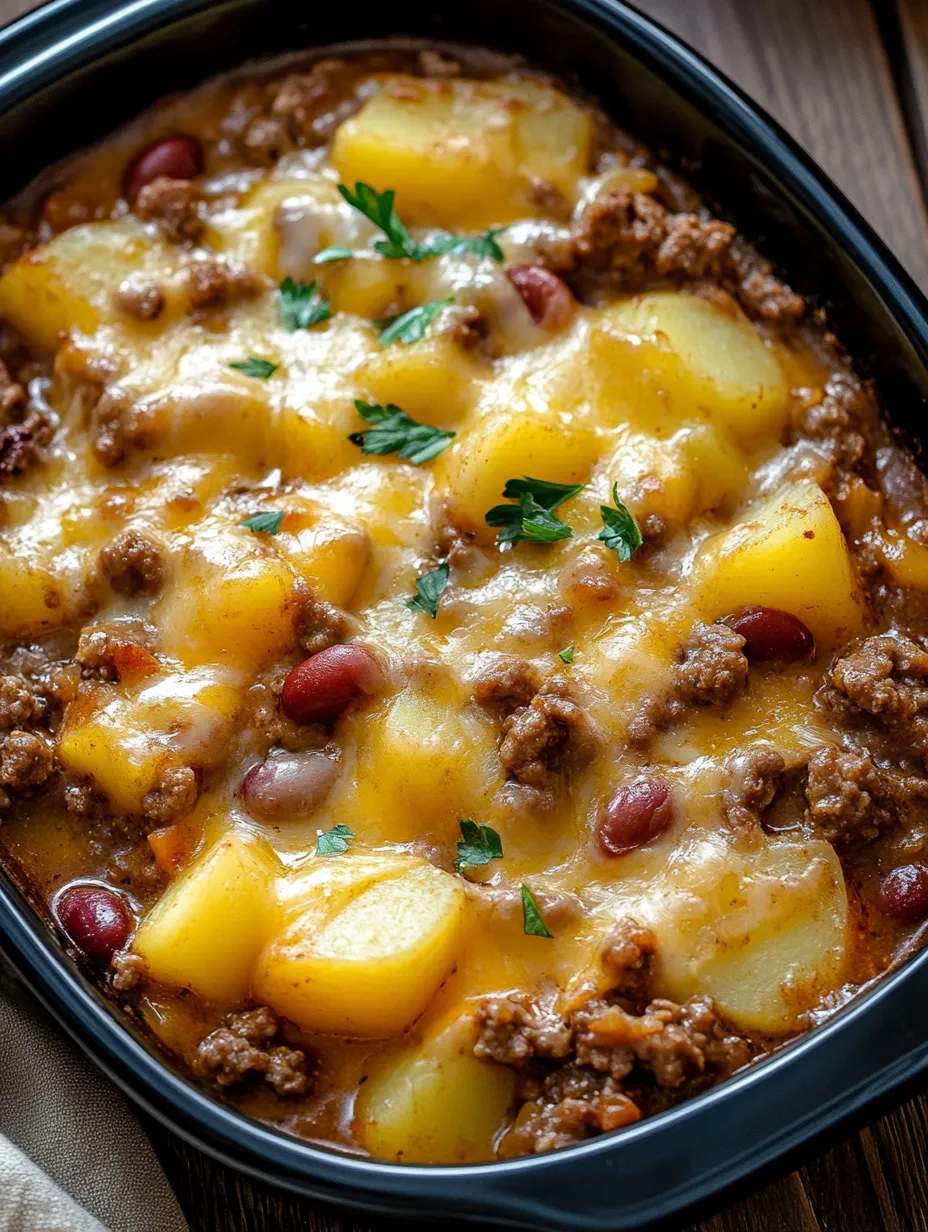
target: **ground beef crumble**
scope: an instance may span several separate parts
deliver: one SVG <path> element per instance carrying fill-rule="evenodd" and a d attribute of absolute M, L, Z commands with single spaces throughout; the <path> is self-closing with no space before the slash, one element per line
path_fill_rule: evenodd
<path fill-rule="evenodd" d="M 262 293 L 266 284 L 262 277 L 241 265 L 218 259 L 194 261 L 185 270 L 185 279 L 191 308 L 217 307 L 238 299 L 254 298 Z"/>
<path fill-rule="evenodd" d="M 116 592 L 129 597 L 158 594 L 163 583 L 165 572 L 164 555 L 160 548 L 136 530 L 128 529 L 117 536 L 115 540 L 100 552 L 99 563 L 101 571 Z"/>
<path fill-rule="evenodd" d="M 193 1072 L 202 1080 L 213 1081 L 221 1087 L 230 1087 L 256 1075 L 262 1077 L 280 1096 L 299 1096 L 307 1093 L 310 1083 L 305 1052 L 280 1044 L 268 1047 L 280 1031 L 280 1021 L 271 1009 L 265 1006 L 227 1017 L 223 1026 L 210 1033 L 198 1046 L 192 1064 Z"/>
<path fill-rule="evenodd" d="M 156 787 L 144 795 L 142 802 L 142 811 L 145 818 L 156 825 L 165 825 L 190 812 L 195 805 L 199 792 L 199 780 L 196 772 L 191 766 L 169 766 L 162 773 Z"/>
<path fill-rule="evenodd" d="M 744 638 L 722 622 L 709 625 L 697 621 L 687 642 L 676 651 L 672 683 L 663 693 L 646 699 L 628 726 L 628 738 L 632 747 L 645 748 L 659 732 L 682 720 L 691 706 L 723 707 L 731 703 L 744 689 L 748 681 L 749 663 L 743 652 Z"/>
<path fill-rule="evenodd" d="M 752 749 L 736 755 L 729 762 L 730 781 L 722 794 L 723 811 L 728 822 L 735 830 L 749 830 L 759 825 L 763 812 L 769 807 L 781 785 L 786 766 L 783 756 L 773 749 Z"/>
<path fill-rule="evenodd" d="M 515 659 L 503 658 L 474 682 L 473 695 L 477 702 L 492 713 L 500 722 L 499 758 L 508 778 L 531 792 L 530 804 L 537 808 L 547 808 L 553 803 L 564 774 L 572 767 L 587 765 L 594 755 L 598 744 L 597 735 L 585 712 L 577 702 L 573 685 L 564 678 L 556 677 L 543 681 L 534 665 Z"/>
<path fill-rule="evenodd" d="M 156 222 L 165 236 L 175 243 L 192 242 L 203 234 L 202 197 L 197 187 L 188 180 L 174 179 L 162 176 L 147 184 L 140 190 L 134 206 L 136 214 L 143 220 Z"/>
<path fill-rule="evenodd" d="M 599 960 L 606 985 L 562 1013 L 552 1000 L 538 1001 L 521 992 L 484 1000 L 477 1008 L 474 1055 L 514 1067 L 518 1073 L 517 1095 L 524 1101 L 501 1149 L 504 1156 L 545 1152 L 637 1120 L 663 1091 L 691 1093 L 697 1083 L 726 1077 L 751 1059 L 752 1050 L 747 1041 L 728 1032 L 709 998 L 696 997 L 682 1005 L 649 994 L 657 941 L 652 933 L 630 918 L 620 923 L 604 944 Z"/>

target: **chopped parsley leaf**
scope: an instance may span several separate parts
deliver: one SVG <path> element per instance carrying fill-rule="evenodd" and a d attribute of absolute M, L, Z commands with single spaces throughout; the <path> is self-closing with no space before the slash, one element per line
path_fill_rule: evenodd
<path fill-rule="evenodd" d="M 328 856 L 342 854 L 348 850 L 348 839 L 355 837 L 354 833 L 347 825 L 337 824 L 329 831 L 318 835 L 316 854 L 322 856 Z"/>
<path fill-rule="evenodd" d="M 448 233 L 441 233 L 424 243 L 417 241 L 399 218 L 394 208 L 395 190 L 386 190 L 381 193 L 368 184 L 357 182 L 353 191 L 345 184 L 338 184 L 338 191 L 347 202 L 380 228 L 387 239 L 375 241 L 374 250 L 388 259 L 409 259 L 418 263 L 430 258 L 450 253 L 489 258 L 501 263 L 506 259 L 496 239 L 507 227 L 494 228 L 474 237 L 461 237 Z M 315 259 L 316 263 L 354 256 L 351 250 L 338 246 L 323 250 Z"/>
<path fill-rule="evenodd" d="M 558 652 L 558 657 L 566 664 L 572 664 L 574 657 L 574 646 L 571 645 Z"/>
<path fill-rule="evenodd" d="M 496 541 L 501 544 L 525 541 L 548 543 L 573 536 L 572 529 L 553 513 L 556 508 L 583 490 L 584 485 L 563 485 L 526 476 L 521 479 L 508 479 L 503 492 L 503 497 L 518 503 L 494 506 L 485 516 L 486 525 L 499 529 Z"/>
<path fill-rule="evenodd" d="M 499 834 L 488 825 L 479 824 L 470 819 L 460 819 L 459 824 L 462 836 L 457 842 L 458 855 L 453 866 L 457 872 L 463 874 L 466 868 L 487 865 L 492 859 L 501 859 L 503 855 L 501 840 Z"/>
<path fill-rule="evenodd" d="M 433 619 L 437 617 L 438 600 L 448 584 L 449 568 L 447 562 L 441 561 L 436 569 L 417 579 L 415 596 L 407 602 L 407 607 L 413 610 L 419 610 Z"/>
<path fill-rule="evenodd" d="M 376 322 L 381 345 L 387 346 L 396 341 L 402 342 L 407 345 L 420 340 L 433 320 L 442 309 L 454 302 L 454 296 L 442 300 L 430 301 L 409 310 L 401 315 Z"/>
<path fill-rule="evenodd" d="M 242 521 L 240 525 L 252 531 L 276 535 L 280 530 L 285 513 L 280 511 L 264 511 L 252 515 Z"/>
<path fill-rule="evenodd" d="M 229 367 L 242 372 L 245 376 L 263 379 L 268 379 L 277 369 L 280 365 L 261 358 L 251 356 L 243 361 L 230 362 Z"/>
<path fill-rule="evenodd" d="M 435 457 L 449 444 L 455 433 L 415 421 L 393 403 L 386 406 L 368 403 L 360 399 L 355 401 L 355 406 L 362 419 L 374 426 L 367 430 L 350 434 L 348 439 L 353 443 L 360 446 L 364 455 L 381 455 L 397 452 L 400 459 L 411 461 L 415 465 L 419 465 Z"/>
<path fill-rule="evenodd" d="M 547 929 L 536 901 L 529 887 L 524 882 L 521 886 L 521 891 L 523 910 L 523 925 L 525 935 L 553 938 L 553 934 Z"/>
<path fill-rule="evenodd" d="M 354 254 L 353 249 L 343 246 L 333 245 L 322 250 L 313 257 L 313 264 L 326 264 L 331 262 L 353 258 Z"/>
<path fill-rule="evenodd" d="M 295 281 L 289 275 L 280 283 L 280 321 L 291 332 L 301 329 L 306 329 L 328 320 L 330 313 L 330 303 L 320 295 L 315 281 L 309 284 Z"/>
<path fill-rule="evenodd" d="M 643 537 L 637 523 L 628 508 L 619 498 L 616 484 L 613 484 L 613 500 L 616 508 L 601 504 L 600 510 L 604 526 L 598 537 L 608 548 L 617 550 L 619 562 L 627 562 L 635 551 L 643 545 Z"/>

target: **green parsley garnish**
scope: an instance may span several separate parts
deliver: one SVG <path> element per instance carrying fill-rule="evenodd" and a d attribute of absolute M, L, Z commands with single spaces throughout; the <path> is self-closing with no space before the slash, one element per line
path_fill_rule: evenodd
<path fill-rule="evenodd" d="M 347 203 L 356 209 L 382 230 L 387 239 L 374 242 L 374 250 L 387 258 L 396 259 L 407 258 L 419 263 L 428 255 L 413 237 L 397 215 L 394 208 L 395 190 L 389 190 L 379 193 L 371 186 L 362 182 L 356 182 L 354 192 L 345 184 L 338 184 L 338 190 Z"/>
<path fill-rule="evenodd" d="M 489 258 L 503 264 L 505 258 L 505 254 L 495 238 L 506 231 L 508 227 L 490 228 L 486 233 L 471 237 L 458 237 L 448 232 L 433 238 L 425 245 L 426 255 L 435 256 L 451 253 L 455 255 L 472 255 L 481 258 Z"/>
<path fill-rule="evenodd" d="M 251 356 L 243 361 L 230 362 L 229 367 L 242 372 L 245 376 L 263 379 L 267 379 L 277 370 L 279 364 Z"/>
<path fill-rule="evenodd" d="M 315 281 L 309 284 L 295 281 L 289 275 L 280 283 L 280 321 L 291 332 L 301 329 L 306 329 L 328 320 L 330 313 L 330 303 L 320 295 Z"/>
<path fill-rule="evenodd" d="M 315 255 L 313 259 L 313 264 L 324 264 L 340 260 L 349 259 L 353 258 L 355 252 L 350 248 L 336 245 L 325 248 Z"/>
<path fill-rule="evenodd" d="M 453 866 L 457 872 L 463 874 L 465 868 L 487 865 L 492 859 L 501 859 L 503 855 L 501 840 L 499 834 L 488 825 L 478 824 L 470 819 L 460 819 L 459 824 L 463 839 L 457 841 L 458 856 Z"/>
<path fill-rule="evenodd" d="M 620 562 L 627 562 L 635 551 L 643 545 L 643 538 L 639 527 L 626 505 L 620 500 L 617 489 L 617 485 L 613 483 L 613 499 L 616 509 L 606 505 L 599 506 L 604 526 L 598 537 L 608 548 L 616 550 Z"/>
<path fill-rule="evenodd" d="M 558 657 L 566 664 L 572 664 L 574 657 L 574 647 L 571 645 L 558 652 Z"/>
<path fill-rule="evenodd" d="M 503 493 L 504 498 L 518 503 L 494 506 L 484 517 L 488 526 L 501 528 L 497 536 L 497 543 L 517 543 L 523 540 L 544 543 L 572 537 L 572 529 L 558 518 L 553 511 L 563 503 L 579 493 L 585 485 L 565 485 L 524 476 L 524 479 L 508 479 Z"/>
<path fill-rule="evenodd" d="M 407 345 L 422 339 L 426 330 L 441 309 L 454 302 L 454 296 L 445 299 L 427 302 L 396 317 L 384 319 L 375 323 L 380 332 L 379 337 L 380 345 L 387 346 L 397 340 Z"/>
<path fill-rule="evenodd" d="M 354 833 L 347 825 L 337 824 L 330 831 L 319 834 L 316 849 L 316 855 L 327 856 L 342 854 L 348 850 L 348 839 L 355 837 Z"/>
<path fill-rule="evenodd" d="M 362 418 L 374 427 L 367 430 L 350 434 L 348 439 L 353 443 L 360 446 L 364 455 L 382 455 L 397 452 L 400 459 L 411 461 L 415 465 L 419 465 L 435 457 L 449 444 L 455 433 L 415 421 L 393 403 L 386 406 L 355 400 L 355 407 Z"/>
<path fill-rule="evenodd" d="M 521 886 L 521 891 L 523 910 L 523 925 L 525 935 L 553 938 L 553 934 L 547 929 L 536 901 L 529 887 L 524 882 Z"/>
<path fill-rule="evenodd" d="M 447 562 L 441 561 L 436 569 L 417 579 L 415 596 L 407 602 L 407 607 L 413 610 L 418 610 L 434 619 L 436 618 L 439 598 L 448 584 L 449 568 Z"/>
<path fill-rule="evenodd" d="M 492 228 L 480 235 L 472 237 L 461 237 L 442 232 L 424 243 L 417 242 L 398 216 L 394 208 L 395 190 L 387 190 L 381 193 L 368 184 L 357 182 L 353 191 L 345 184 L 338 184 L 338 190 L 345 200 L 382 230 L 387 239 L 375 241 L 374 250 L 388 259 L 409 259 L 417 263 L 427 259 L 449 253 L 487 257 L 502 263 L 505 255 L 495 238 L 508 228 Z M 339 246 L 332 246 L 316 256 L 316 262 L 342 259 L 354 255 L 351 251 Z"/>
<path fill-rule="evenodd" d="M 252 515 L 242 521 L 240 525 L 252 531 L 276 535 L 280 530 L 285 513 L 278 511 L 264 511 Z"/>

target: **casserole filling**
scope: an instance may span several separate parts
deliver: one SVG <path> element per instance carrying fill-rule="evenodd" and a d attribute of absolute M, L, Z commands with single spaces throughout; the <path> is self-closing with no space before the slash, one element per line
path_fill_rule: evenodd
<path fill-rule="evenodd" d="M 0 225 L 0 834 L 7 868 L 32 890 L 65 943 L 174 1059 L 250 1113 L 304 1138 L 397 1161 L 466 1162 L 551 1150 L 629 1124 L 707 1088 L 828 1015 L 913 946 L 928 908 L 924 799 L 928 796 L 928 504 L 925 481 L 818 317 L 741 237 L 603 115 L 547 78 L 484 53 L 385 50 L 218 81 L 167 103 L 23 192 Z"/>

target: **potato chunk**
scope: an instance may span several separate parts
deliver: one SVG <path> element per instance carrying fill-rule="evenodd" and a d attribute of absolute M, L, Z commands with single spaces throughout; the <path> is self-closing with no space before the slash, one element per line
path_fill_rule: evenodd
<path fill-rule="evenodd" d="M 474 406 L 478 396 L 481 377 L 485 375 L 484 367 L 448 333 L 431 333 L 413 347 L 389 347 L 374 355 L 357 370 L 356 377 L 369 394 L 372 401 L 396 404 L 413 418 L 443 428 L 455 428 Z"/>
<path fill-rule="evenodd" d="M 710 542 L 697 566 L 698 607 L 708 619 L 716 619 L 753 604 L 786 610 L 804 621 L 820 645 L 832 646 L 860 632 L 864 610 L 841 529 L 827 497 L 814 482 L 804 481 L 783 489 L 763 505 L 751 509 L 742 521 Z"/>
<path fill-rule="evenodd" d="M 589 478 L 600 447 L 596 432 L 577 422 L 566 422 L 553 412 L 545 413 L 523 410 L 514 415 L 508 406 L 504 411 L 490 414 L 469 431 L 461 434 L 439 458 L 434 468 L 437 491 L 448 493 L 449 512 L 455 523 L 487 543 L 493 542 L 496 532 L 485 524 L 485 515 L 490 508 L 501 503 L 503 490 L 509 478 L 529 475 L 535 478 L 566 484 L 585 483 Z"/>
<path fill-rule="evenodd" d="M 30 560 L 21 549 L 15 552 L 0 539 L 0 640 L 11 640 L 25 638 L 46 632 L 68 622 L 73 615 L 61 582 L 35 560 Z"/>
<path fill-rule="evenodd" d="M 214 764 L 223 746 L 225 729 L 241 702 L 240 690 L 214 671 L 202 670 L 146 680 L 128 693 L 109 687 L 90 697 L 79 699 L 69 707 L 59 741 L 58 754 L 61 765 L 78 775 L 90 777 L 120 810 L 136 814 L 143 810 L 144 796 L 155 788 L 166 771 L 181 764 L 205 768 Z"/>
<path fill-rule="evenodd" d="M 307 1031 L 384 1038 L 402 1034 L 419 1016 L 451 969 L 458 949 L 463 917 L 464 889 L 457 879 L 425 863 L 400 874 L 389 875 L 366 886 L 345 904 L 337 900 L 333 910 L 320 918 L 320 903 L 311 904 L 261 955 L 255 974 L 256 995 Z"/>
<path fill-rule="evenodd" d="M 678 1001 L 699 993 L 713 996 L 722 1012 L 739 1027 L 773 1033 L 794 1028 L 797 1014 L 811 1007 L 840 982 L 845 956 L 848 903 L 841 865 L 831 845 L 822 841 L 767 840 L 764 836 L 747 852 L 735 852 L 718 836 L 695 840 L 678 852 L 636 909 L 657 934 L 661 945 L 661 979 L 669 995 Z"/>
<path fill-rule="evenodd" d="M 600 324 L 591 334 L 592 360 L 605 377 L 612 366 L 626 384 L 631 376 L 638 384 L 638 396 L 652 418 L 656 412 L 665 424 L 668 411 L 677 419 L 704 418 L 725 428 L 745 444 L 756 445 L 761 438 L 777 439 L 786 422 L 788 387 L 779 363 L 748 319 L 735 309 L 730 313 L 701 297 L 673 292 L 657 292 L 634 297 L 604 311 Z"/>
<path fill-rule="evenodd" d="M 169 244 L 149 232 L 133 217 L 110 222 L 90 223 L 66 230 L 46 244 L 18 259 L 0 279 L 0 315 L 16 326 L 37 349 L 51 352 L 57 348 L 59 333 L 75 329 L 90 334 L 101 325 L 117 322 L 143 337 L 159 331 L 182 310 L 182 293 L 171 282 L 178 268 L 178 256 Z M 125 279 L 135 282 L 156 282 L 166 296 L 166 305 L 155 322 L 144 323 L 119 312 L 112 295 Z"/>
<path fill-rule="evenodd" d="M 244 832 L 232 831 L 204 851 L 172 883 L 140 927 L 131 948 L 144 959 L 149 976 L 167 984 L 189 988 L 210 1001 L 223 1004 L 240 1002 L 247 994 L 256 957 L 267 939 L 274 917 L 274 882 L 282 870 L 267 842 Z"/>
<path fill-rule="evenodd" d="M 469 711 L 457 689 L 450 682 L 428 690 L 407 689 L 394 696 L 374 714 L 364 714 L 364 741 L 359 754 L 366 771 L 358 783 L 358 808 L 380 839 L 395 842 L 409 842 L 425 832 L 450 839 L 457 831 L 457 817 L 481 815 L 501 779 L 492 729 Z"/>
<path fill-rule="evenodd" d="M 174 585 L 155 609 L 163 630 L 162 643 L 165 651 L 189 666 L 226 663 L 244 672 L 253 671 L 295 643 L 294 572 L 247 529 L 219 524 L 206 522 L 189 538 L 181 537 Z"/>
<path fill-rule="evenodd" d="M 505 1123 L 514 1095 L 514 1072 L 500 1065 L 475 1059 L 470 1053 L 469 1035 L 456 1024 L 436 1036 L 388 1054 L 378 1062 L 362 1088 L 356 1107 L 356 1128 L 363 1143 L 375 1158 L 418 1163 L 461 1163 L 486 1161 L 494 1158 L 494 1141 Z"/>
<path fill-rule="evenodd" d="M 553 88 L 529 82 L 482 82 L 460 79 L 435 82 L 399 75 L 383 79 L 381 90 L 338 128 L 331 158 L 345 182 L 366 181 L 378 189 L 395 188 L 397 209 L 407 222 L 478 228 L 544 212 L 532 196 L 532 182 L 541 181 L 554 186 L 571 204 L 577 197 L 577 181 L 589 168 L 592 140 L 591 117 Z"/>

